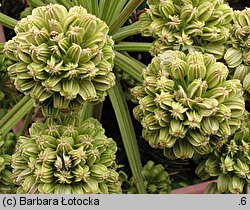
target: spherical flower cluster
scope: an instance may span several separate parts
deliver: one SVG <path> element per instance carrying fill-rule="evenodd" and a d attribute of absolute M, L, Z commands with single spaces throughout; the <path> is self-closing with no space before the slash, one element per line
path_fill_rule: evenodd
<path fill-rule="evenodd" d="M 140 17 L 142 36 L 152 36 L 156 39 L 152 52 L 154 54 L 158 54 L 163 52 L 168 49 L 186 49 L 191 45 L 200 47 L 197 48 L 203 48 L 204 52 L 213 53 L 216 57 L 221 58 L 224 53 L 224 47 L 223 45 L 227 40 L 229 36 L 230 23 L 232 19 L 232 9 L 222 0 L 213 0 L 209 1 L 205 0 L 183 0 L 179 1 L 169 0 L 148 0 L 147 3 L 149 7 Z"/>
<path fill-rule="evenodd" d="M 61 109 L 69 107 L 78 108 L 83 102 L 98 102 L 103 100 L 106 95 L 106 91 L 114 85 L 115 81 L 115 75 L 111 72 L 113 65 L 114 54 L 113 49 L 113 42 L 111 38 L 108 34 L 109 28 L 102 20 L 91 14 L 87 13 L 86 9 L 80 6 L 74 6 L 68 12 L 64 6 L 56 4 L 48 4 L 50 5 L 34 8 L 32 14 L 20 20 L 15 28 L 16 36 L 5 44 L 4 49 L 5 56 L 16 62 L 8 68 L 9 74 L 14 81 L 17 89 L 35 99 L 35 102 L 44 105 L 52 103 L 54 107 Z"/>
<path fill-rule="evenodd" d="M 90 118 L 84 122 L 79 126 L 73 124 L 74 118 L 65 117 L 65 119 L 61 118 L 56 123 L 55 120 L 48 119 L 45 123 L 38 121 L 32 125 L 29 131 L 30 137 L 21 136 L 18 140 L 15 153 L 12 158 L 12 163 L 14 183 L 19 186 L 17 193 L 27 193 L 36 194 L 40 193 L 63 194 L 81 194 L 104 193 L 121 193 L 121 184 L 119 180 L 119 175 L 116 171 L 115 154 L 117 149 L 115 141 L 106 137 L 100 123 L 96 119 Z"/>
<path fill-rule="evenodd" d="M 224 58 L 229 68 L 235 69 L 234 74 L 234 78 L 239 79 L 242 81 L 243 86 L 244 90 L 245 90 L 250 93 L 250 8 L 246 8 L 246 9 L 239 11 L 234 11 L 233 20 L 233 26 L 231 32 L 229 48 L 226 52 L 224 56 Z"/>
<path fill-rule="evenodd" d="M 217 183 L 212 183 L 207 187 L 206 192 L 209 193 L 250 193 L 250 122 L 250 118 L 249 115 L 245 124 L 241 129 L 228 139 L 222 144 L 218 144 L 216 148 L 213 153 L 209 155 L 209 156 L 205 161 L 201 162 L 196 171 L 196 172 L 202 179 L 206 179 L 210 177 L 218 177 Z"/>
<path fill-rule="evenodd" d="M 144 186 L 148 194 L 167 194 L 171 192 L 171 181 L 169 177 L 169 174 L 165 171 L 164 167 L 160 164 L 156 165 L 155 164 L 153 161 L 148 161 L 146 165 L 143 167 L 142 174 L 144 182 Z M 133 178 L 130 179 L 130 184 L 131 186 L 128 192 L 129 193 L 133 193 L 133 194 L 137 193 L 136 186 L 136 180 Z"/>
<path fill-rule="evenodd" d="M 9 133 L 4 137 L 0 136 L 0 194 L 12 194 L 16 192 L 16 188 L 13 183 L 12 171 L 11 164 L 11 156 L 13 153 L 16 141 L 16 137 L 13 133 Z"/>
<path fill-rule="evenodd" d="M 234 133 L 236 129 L 240 126 L 240 119 L 245 110 L 244 106 L 243 91 L 239 80 L 235 79 L 230 80 L 226 80 L 229 72 L 227 67 L 223 63 L 217 62 L 213 55 L 196 52 L 191 52 L 186 55 L 182 52 L 178 51 L 168 51 L 153 58 L 151 64 L 142 72 L 143 80 L 143 84 L 132 89 L 133 100 L 139 104 L 133 110 L 135 118 L 140 121 L 143 127 L 143 136 L 153 148 L 163 148 L 165 155 L 169 158 L 191 158 L 195 152 L 202 155 L 209 153 L 212 148 L 209 140 L 214 136 L 217 136 L 223 139 Z"/>

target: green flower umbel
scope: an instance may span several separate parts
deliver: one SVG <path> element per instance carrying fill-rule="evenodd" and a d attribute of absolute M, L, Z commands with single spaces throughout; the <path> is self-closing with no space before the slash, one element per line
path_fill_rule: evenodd
<path fill-rule="evenodd" d="M 240 81 L 236 79 L 230 80 L 226 80 L 229 71 L 224 64 L 216 61 L 214 56 L 197 52 L 188 53 L 187 55 L 179 51 L 167 51 L 154 58 L 147 68 L 143 70 L 142 75 L 144 80 L 142 85 L 132 89 L 132 93 L 135 102 L 139 104 L 134 110 L 134 115 L 136 119 L 140 121 L 143 127 L 143 136 L 149 143 L 152 147 L 164 149 L 165 155 L 170 158 L 191 158 L 195 152 L 202 155 L 209 153 L 211 149 L 210 139 L 215 135 L 223 139 L 234 133 L 236 129 L 240 126 L 240 118 L 244 112 L 244 106 L 243 93 Z"/>
<path fill-rule="evenodd" d="M 30 137 L 21 136 L 17 142 L 16 151 L 13 156 L 12 162 L 14 181 L 19 187 L 16 193 L 29 193 L 34 194 L 41 193 L 64 194 L 72 194 L 113 193 L 121 193 L 121 184 L 119 180 L 119 175 L 116 171 L 115 154 L 117 149 L 116 144 L 111 138 L 107 138 L 104 134 L 104 130 L 101 125 L 97 120 L 91 118 L 85 121 L 79 126 L 73 123 L 74 119 L 67 118 L 61 119 L 57 122 L 51 121 L 50 119 L 43 123 L 39 121 L 33 124 L 30 130 Z"/>
<path fill-rule="evenodd" d="M 206 52 L 214 54 L 217 58 L 221 58 L 224 53 L 224 47 L 223 45 L 229 37 L 229 30 L 231 26 L 232 14 L 232 9 L 222 0 L 210 0 L 212 1 L 202 0 L 148 0 L 147 3 L 149 7 L 140 17 L 141 28 L 143 36 L 151 36 L 156 38 L 152 52 L 154 54 L 158 54 L 163 52 L 168 49 L 181 49 L 185 50 L 190 45 L 199 47 L 196 49 L 201 49 Z"/>
<path fill-rule="evenodd" d="M 236 133 L 226 140 L 223 144 L 217 145 L 217 146 L 213 153 L 208 156 L 206 160 L 202 161 L 196 170 L 197 175 L 199 175 L 202 179 L 206 179 L 210 177 L 214 177 L 218 176 L 217 183 L 212 183 L 207 187 L 206 192 L 207 193 L 250 193 L 250 118 L 249 113 L 246 117 L 246 121 L 243 127 Z"/>
<path fill-rule="evenodd" d="M 144 182 L 144 186 L 148 194 L 167 194 L 171 192 L 171 181 L 167 172 L 161 164 L 155 165 L 156 164 L 152 161 L 148 161 L 146 165 L 143 167 L 142 174 Z M 133 177 L 130 180 L 130 188 L 128 192 L 129 193 L 133 193 L 133 194 L 137 193 L 136 185 L 136 181 Z"/>
<path fill-rule="evenodd" d="M 233 26 L 231 32 L 230 40 L 229 44 L 229 48 L 226 52 L 224 56 L 224 58 L 229 68 L 235 69 L 234 70 L 234 78 L 239 79 L 242 81 L 243 87 L 249 94 L 250 92 L 250 8 L 247 8 L 241 11 L 234 11 L 233 20 Z"/>
<path fill-rule="evenodd" d="M 56 4 L 50 4 L 46 6 L 38 7 L 32 11 L 32 14 L 20 20 L 15 28 L 16 36 L 5 44 L 4 50 L 5 56 L 16 62 L 8 68 L 9 74 L 14 80 L 17 89 L 35 99 L 35 102 L 43 105 L 52 103 L 55 108 L 65 108 L 69 107 L 76 108 L 85 102 L 96 102 L 104 100 L 107 90 L 113 86 L 115 81 L 115 76 L 111 72 L 113 65 L 114 56 L 112 39 L 107 35 L 109 28 L 102 20 L 89 13 L 81 6 L 74 6 L 68 12 L 64 6 Z"/>
<path fill-rule="evenodd" d="M 0 194 L 8 194 L 12 193 L 12 194 L 16 192 L 16 188 L 13 182 L 13 178 L 11 165 L 11 161 L 12 157 L 11 156 L 13 153 L 16 141 L 16 137 L 13 133 L 9 133 L 4 137 L 0 136 Z"/>

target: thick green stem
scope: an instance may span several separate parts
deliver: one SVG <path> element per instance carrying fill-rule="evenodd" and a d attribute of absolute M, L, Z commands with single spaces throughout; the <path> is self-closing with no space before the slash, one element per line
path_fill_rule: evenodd
<path fill-rule="evenodd" d="M 34 103 L 32 98 L 31 100 L 28 96 L 26 96 L 20 101 L 1 119 L 0 124 L 0 134 L 5 135 L 30 111 L 33 107 Z"/>
<path fill-rule="evenodd" d="M 115 112 L 116 118 L 118 123 L 122 138 L 125 149 L 131 170 L 137 184 L 137 189 L 140 194 L 144 194 L 146 193 L 143 182 L 143 178 L 141 173 L 142 169 L 142 163 L 141 165 L 140 155 L 134 130 L 134 129 L 128 108 L 127 106 L 125 97 L 120 84 L 118 80 L 115 86 L 110 90 L 109 91 L 109 96 L 113 107 Z"/>
<path fill-rule="evenodd" d="M 131 0 L 127 3 L 126 7 L 123 10 L 119 15 L 117 18 L 110 27 L 110 31 L 108 32 L 112 35 L 115 34 L 115 33 L 125 22 L 132 13 L 144 0 Z"/>
<path fill-rule="evenodd" d="M 130 75 L 136 79 L 137 81 L 141 82 L 143 81 L 141 76 L 141 72 L 143 68 L 142 65 L 144 64 L 140 65 L 137 63 L 140 61 L 136 62 L 132 59 L 127 56 L 120 53 L 116 51 L 115 52 L 115 65 L 127 72 Z"/>
<path fill-rule="evenodd" d="M 116 42 L 120 41 L 127 37 L 138 34 L 141 32 L 141 27 L 139 21 L 136 22 L 130 25 L 126 26 L 123 27 L 118 30 L 117 31 L 116 33 L 112 35 L 113 40 Z"/>
<path fill-rule="evenodd" d="M 114 47 L 115 50 L 119 51 L 136 52 L 148 52 L 152 47 L 152 43 L 148 43 L 132 42 L 121 42 L 117 44 Z"/>
<path fill-rule="evenodd" d="M 14 29 L 15 25 L 17 24 L 17 20 L 14 19 L 0 12 L 0 24 L 2 24 L 2 25 L 11 29 Z"/>

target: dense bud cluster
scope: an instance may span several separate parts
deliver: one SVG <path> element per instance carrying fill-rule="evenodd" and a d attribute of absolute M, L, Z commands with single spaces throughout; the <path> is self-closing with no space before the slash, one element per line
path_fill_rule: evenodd
<path fill-rule="evenodd" d="M 205 0 L 148 0 L 147 3 L 149 7 L 140 17 L 140 21 L 142 26 L 142 35 L 147 36 L 152 36 L 156 38 L 152 52 L 154 54 L 158 54 L 163 52 L 168 49 L 186 49 L 189 45 L 197 46 L 206 52 L 214 54 L 216 57 L 221 58 L 224 53 L 224 47 L 223 45 L 227 40 L 229 36 L 230 23 L 232 19 L 232 9 L 222 0 L 213 0 L 209 1 Z"/>
<path fill-rule="evenodd" d="M 132 89 L 133 100 L 139 104 L 133 110 L 135 118 L 140 121 L 143 127 L 143 136 L 149 143 L 152 147 L 164 149 L 164 154 L 169 158 L 191 158 L 196 153 L 201 155 L 208 154 L 212 148 L 210 141 L 212 137 L 216 136 L 222 139 L 226 138 L 237 130 L 241 124 L 241 117 L 244 112 L 244 105 L 243 93 L 240 81 L 236 79 L 228 80 L 226 79 L 229 73 L 228 69 L 223 63 L 217 62 L 213 56 L 209 54 L 203 54 L 199 52 L 193 52 L 186 54 L 179 51 L 168 51 L 153 58 L 151 64 L 142 72 L 143 80 L 143 84 Z"/>
<path fill-rule="evenodd" d="M 231 32 L 230 43 L 230 47 L 226 52 L 224 56 L 224 58 L 229 68 L 237 68 L 234 72 L 234 78 L 239 79 L 242 81 L 243 86 L 244 90 L 245 90 L 250 93 L 250 8 L 247 8 L 241 11 L 234 11 L 233 20 L 233 26 Z"/>
<path fill-rule="evenodd" d="M 213 153 L 209 155 L 207 159 L 200 164 L 196 170 L 196 172 L 202 179 L 206 179 L 210 177 L 218 176 L 217 183 L 213 183 L 208 186 L 206 190 L 207 193 L 250 193 L 250 117 L 248 113 L 245 125 L 237 132 L 232 136 L 223 142 L 223 144 L 217 144 L 217 146 Z"/>
<path fill-rule="evenodd" d="M 15 28 L 16 36 L 5 44 L 4 49 L 5 56 L 16 62 L 8 68 L 9 74 L 14 80 L 16 88 L 22 92 L 29 95 L 34 98 L 36 103 L 40 103 L 44 106 L 50 104 L 59 109 L 68 107 L 77 108 L 84 102 L 96 102 L 103 101 L 107 90 L 113 86 L 115 82 L 115 77 L 112 71 L 114 55 L 112 38 L 107 35 L 109 30 L 108 26 L 101 20 L 95 16 L 88 13 L 82 6 L 74 6 L 68 12 L 64 6 L 56 4 L 48 4 L 50 5 L 34 8 L 32 14 L 20 20 Z"/>
<path fill-rule="evenodd" d="M 20 186 L 16 193 L 37 193 L 71 194 L 113 193 L 121 193 L 121 184 L 119 180 L 119 175 L 116 171 L 115 155 L 117 148 L 115 141 L 105 136 L 104 130 L 99 122 L 92 118 L 85 121 L 78 127 L 76 121 L 74 126 L 75 119 L 67 117 L 64 120 L 62 117 L 57 121 L 49 119 L 45 123 L 38 121 L 29 128 L 30 137 L 21 136 L 18 140 L 15 153 L 12 158 L 12 162 L 14 183 Z"/>
<path fill-rule="evenodd" d="M 13 183 L 12 171 L 11 164 L 11 156 L 13 153 L 16 141 L 16 137 L 13 133 L 9 133 L 4 137 L 0 136 L 0 194 L 10 194 L 15 193 L 16 189 L 16 188 Z"/>
<path fill-rule="evenodd" d="M 142 174 L 144 182 L 144 186 L 148 194 L 166 194 L 170 193 L 171 189 L 171 182 L 169 176 L 169 174 L 165 171 L 163 166 L 161 164 L 155 165 L 156 164 L 152 161 L 148 161 L 146 165 L 143 167 Z M 131 178 L 130 181 L 131 188 L 129 189 L 128 193 L 137 193 L 136 186 L 136 180 L 133 178 Z"/>

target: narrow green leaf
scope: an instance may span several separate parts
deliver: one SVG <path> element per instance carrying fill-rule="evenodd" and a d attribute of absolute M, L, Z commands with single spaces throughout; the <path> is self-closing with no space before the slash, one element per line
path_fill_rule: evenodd
<path fill-rule="evenodd" d="M 109 11 L 112 6 L 113 2 L 111 3 L 109 3 L 111 2 L 106 0 L 104 3 L 103 7 L 102 11 L 103 9 L 101 19 L 107 23 L 108 22 L 106 22 Z"/>
<path fill-rule="evenodd" d="M 78 0 L 72 0 L 73 5 L 75 6 L 79 6 L 80 4 Z"/>
<path fill-rule="evenodd" d="M 116 118 L 118 123 L 122 138 L 125 149 L 129 163 L 132 173 L 136 180 L 138 193 L 142 194 L 146 193 L 143 182 L 143 178 L 141 173 L 142 169 L 142 163 L 141 165 L 140 155 L 134 130 L 134 129 L 128 108 L 126 102 L 125 95 L 122 90 L 122 88 L 118 80 L 117 79 L 116 85 L 112 88 L 109 91 L 109 96 L 113 107 L 115 112 Z"/>
<path fill-rule="evenodd" d="M 103 14 L 104 8 L 104 7 L 106 0 L 99 0 L 99 18 L 101 18 Z"/>
<path fill-rule="evenodd" d="M 42 6 L 46 5 L 45 4 L 43 1 L 39 0 L 27 0 L 28 4 L 33 7 Z"/>
<path fill-rule="evenodd" d="M 113 35 L 125 22 L 132 13 L 144 0 L 130 0 L 114 22 L 110 27 L 110 34 Z"/>
<path fill-rule="evenodd" d="M 95 16 L 99 17 L 99 9 L 98 0 L 93 0 L 91 1 L 92 5 L 92 14 L 97 15 Z"/>
<path fill-rule="evenodd" d="M 116 51 L 115 52 L 115 59 L 114 61 L 115 65 L 119 67 L 125 71 L 133 77 L 138 81 L 141 82 L 143 81 L 141 76 L 141 72 L 143 68 L 142 65 L 140 65 L 132 59 L 127 56 L 120 53 Z"/>
<path fill-rule="evenodd" d="M 25 96 L 9 111 L 0 121 L 0 127 L 2 127 L 9 119 L 13 117 L 13 115 L 17 113 L 21 108 L 22 107 L 30 100 L 30 97 L 29 96 Z"/>
<path fill-rule="evenodd" d="M 102 13 L 102 17 L 101 19 L 105 21 L 107 25 L 110 25 L 110 23 L 112 19 L 113 16 L 114 18 L 114 11 L 115 11 L 119 1 L 114 1 L 111 3 L 108 1 L 106 1 L 106 3 L 104 7 L 104 11 L 106 11 Z M 117 18 L 116 16 L 115 18 Z"/>
<path fill-rule="evenodd" d="M 93 6 L 92 8 L 93 4 L 93 0 L 85 0 L 85 2 L 86 8 L 89 13 L 93 14 Z"/>
<path fill-rule="evenodd" d="M 33 108 L 34 104 L 34 103 L 33 99 L 29 99 L 26 103 L 23 104 L 24 100 L 22 100 L 16 105 L 19 106 L 21 101 L 22 106 L 21 107 L 21 108 L 16 110 L 16 107 L 13 108 L 8 114 L 10 115 L 7 121 L 1 126 L 0 127 L 0 134 L 4 135 L 3 136 L 7 134 L 20 120 Z M 0 123 L 1 125 L 3 119 L 2 119 Z"/>
<path fill-rule="evenodd" d="M 2 25 L 11 29 L 14 29 L 15 25 L 17 24 L 17 20 L 14 19 L 0 12 L 0 24 L 2 24 Z"/>
<path fill-rule="evenodd" d="M 65 0 L 57 0 L 58 3 L 63 5 L 69 10 L 73 5 L 71 1 Z"/>
<path fill-rule="evenodd" d="M 115 50 L 119 51 L 136 52 L 148 52 L 152 47 L 152 43 L 148 43 L 134 42 L 121 42 L 117 44 L 114 47 Z"/>
<path fill-rule="evenodd" d="M 116 33 L 112 35 L 113 40 L 116 42 L 120 41 L 127 37 L 138 34 L 142 31 L 141 30 L 140 22 L 138 21 L 130 25 L 126 26 L 123 27 L 119 29 Z"/>
<path fill-rule="evenodd" d="M 87 9 L 88 12 L 89 10 L 86 0 L 78 0 L 79 5 L 80 5 L 86 9 Z"/>
<path fill-rule="evenodd" d="M 3 53 L 4 45 L 4 43 L 0 43 L 0 53 Z"/>
<path fill-rule="evenodd" d="M 111 25 L 117 18 L 128 1 L 129 0 L 120 0 L 116 2 L 118 2 L 118 3 L 114 11 L 113 12 L 113 13 L 110 24 Z"/>
<path fill-rule="evenodd" d="M 141 74 L 141 71 L 144 67 L 145 69 L 147 66 L 135 58 L 131 56 L 126 52 L 123 52 L 123 54 L 135 62 L 135 63 L 139 66 L 137 67 L 141 69 L 140 72 Z"/>

